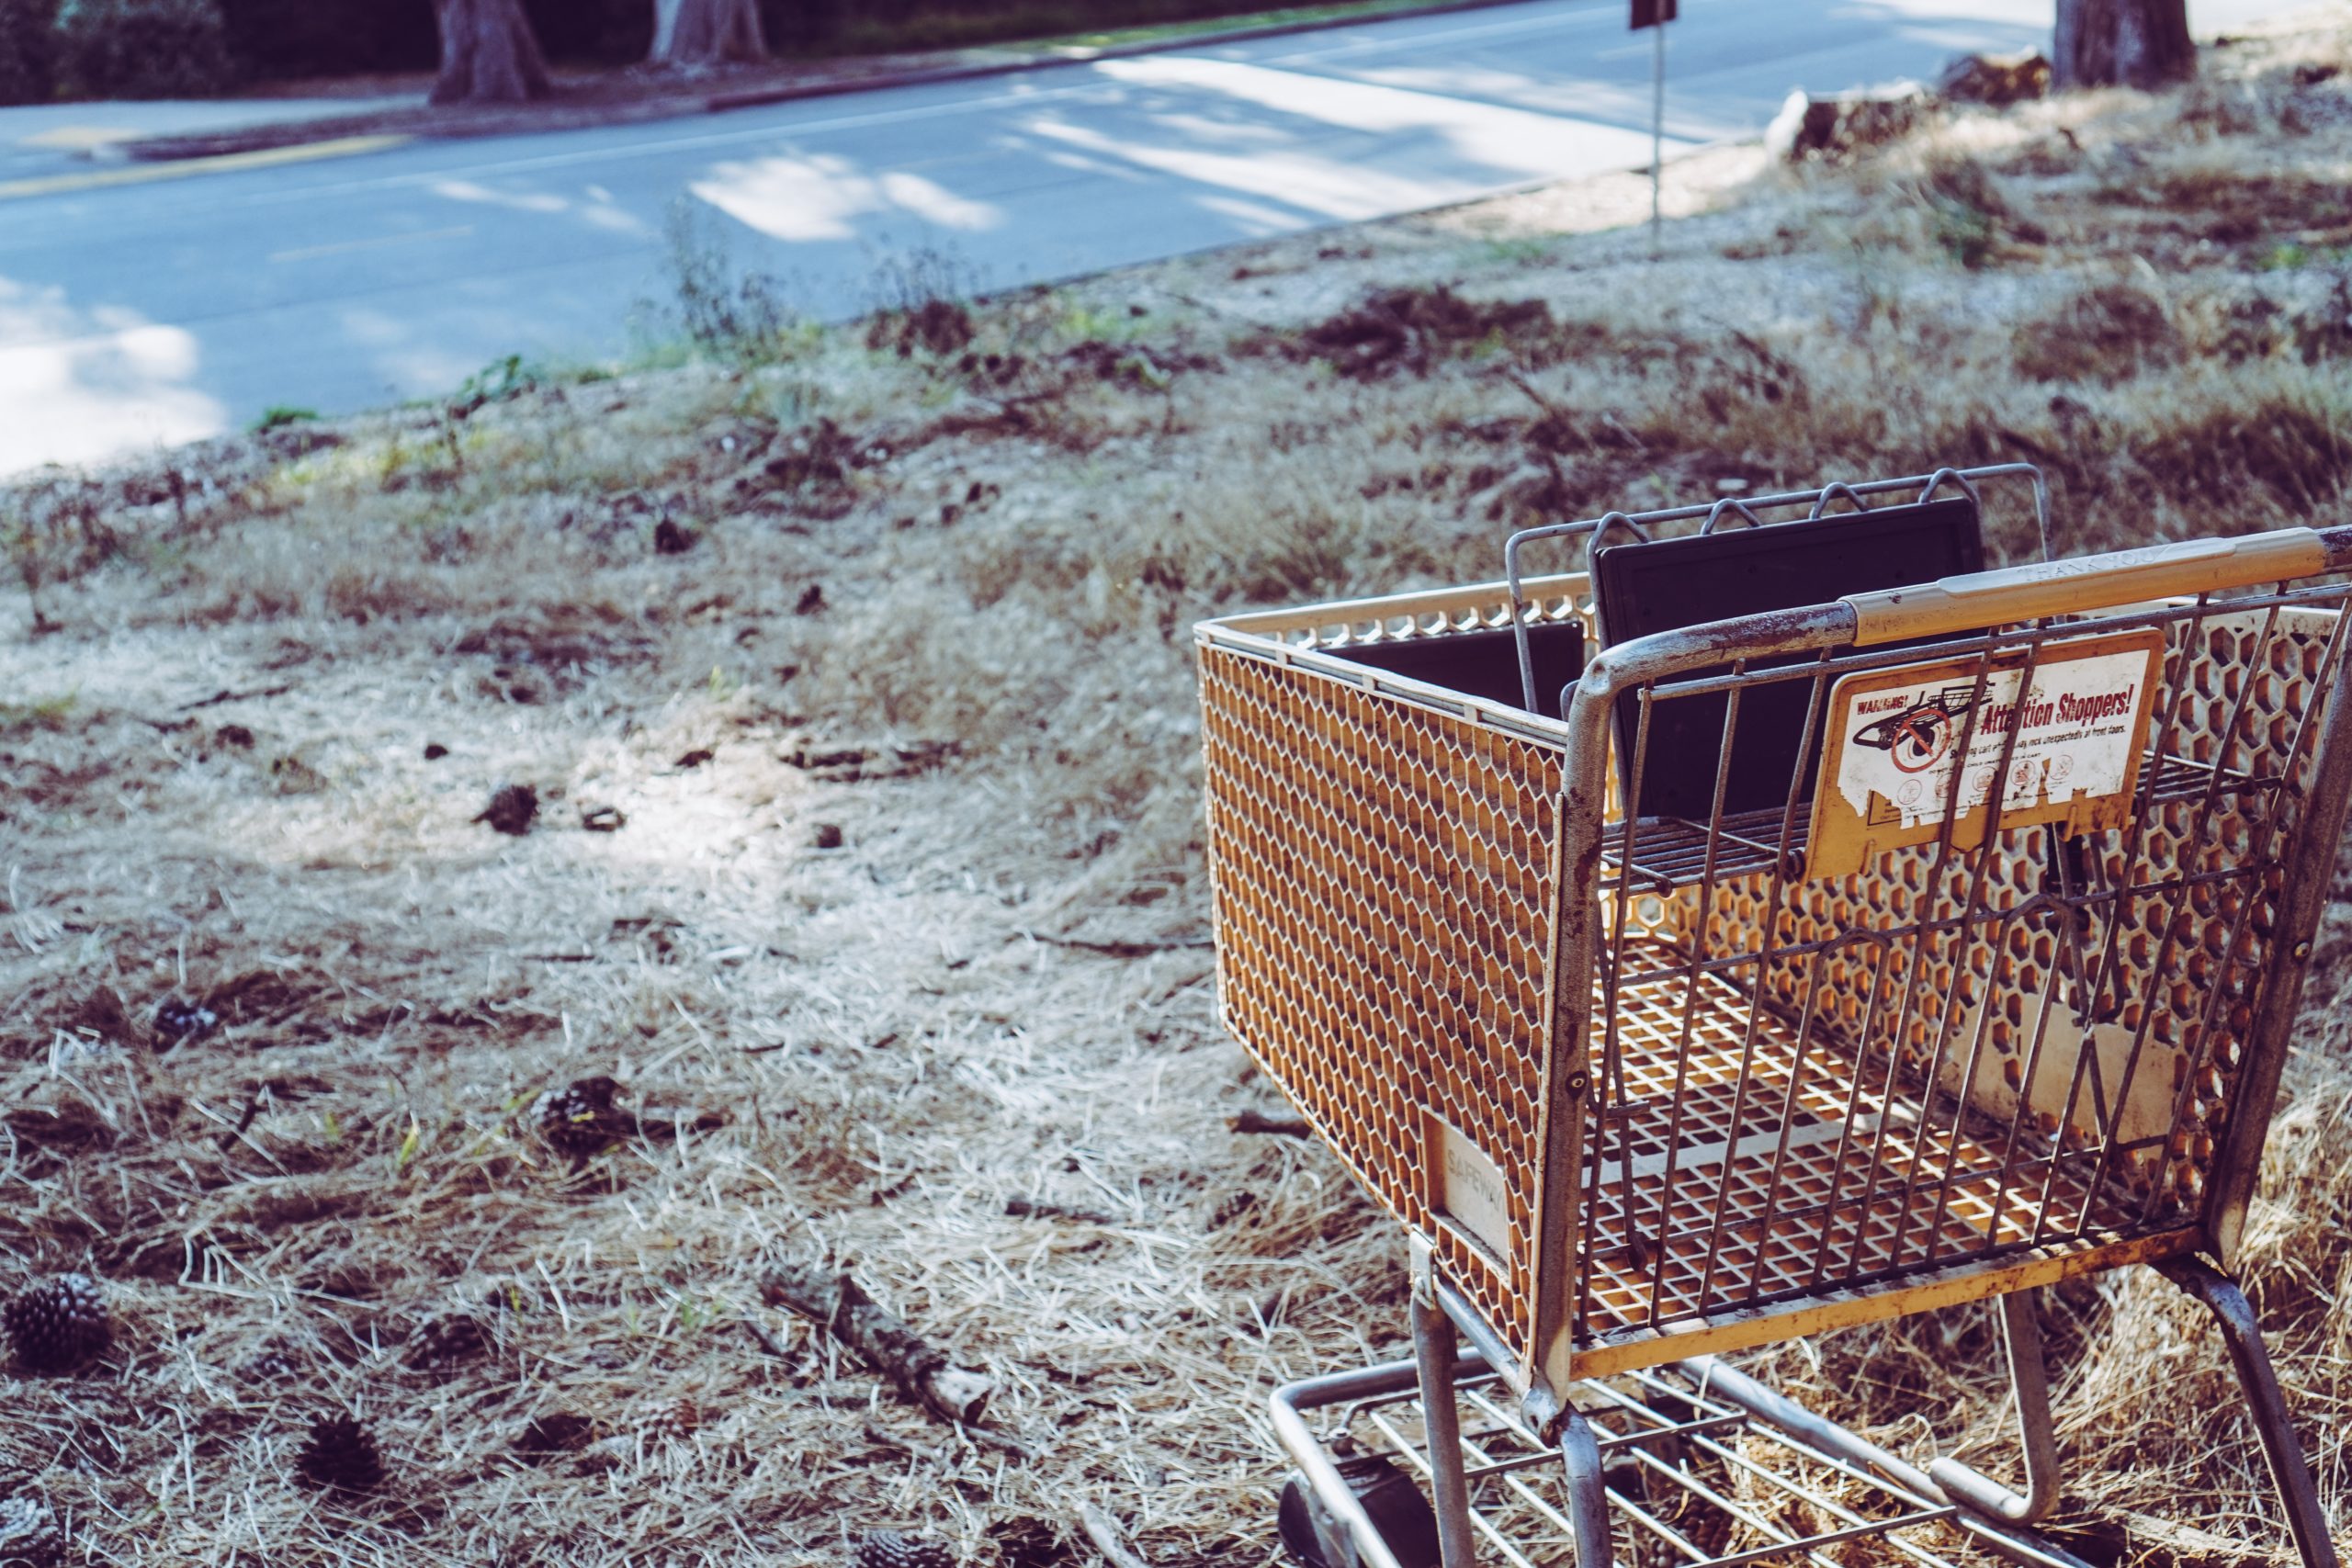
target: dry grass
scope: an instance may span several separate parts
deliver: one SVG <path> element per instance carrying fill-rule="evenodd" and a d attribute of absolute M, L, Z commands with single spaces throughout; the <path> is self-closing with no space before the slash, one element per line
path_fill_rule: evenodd
<path fill-rule="evenodd" d="M 1160 1565 L 1267 1560 L 1277 1467 L 1254 1413 L 1278 1379 L 1396 1351 L 1402 1248 L 1318 1150 L 1224 1132 L 1227 1113 L 1272 1100 L 1213 1021 L 1187 626 L 1236 604 L 1491 576 L 1508 524 L 1780 483 L 2031 457 L 2057 481 L 2062 549 L 2339 516 L 2352 475 L 2352 381 L 2341 197 L 2352 152 L 2339 25 L 2223 52 L 2189 94 L 2043 106 L 1940 123 L 1848 169 L 1761 178 L 1745 152 L 1683 167 L 1666 263 L 1607 223 L 1635 184 L 1611 180 L 993 303 L 955 322 L 764 339 L 735 361 L 559 387 L 494 377 L 490 400 L 276 432 L 89 481 L 58 475 L 0 499 L 24 592 L 0 605 L 0 1282 L 84 1266 L 109 1280 L 123 1331 L 100 1370 L 0 1392 L 0 1479 L 49 1495 L 96 1562 L 831 1562 L 854 1531 L 898 1523 L 990 1562 L 990 1528 L 1101 1503 Z M 2213 1337 L 2151 1278 L 2070 1290 L 2052 1312 L 2077 1511 L 2143 1510 L 2267 1545 L 2277 1535 Z M 2253 1280 L 2331 1500 L 2352 1498 L 2346 1034 L 2352 932 L 2339 907 L 2255 1230 Z M 2000 1389 L 1984 1319 L 1965 1312 L 1786 1348 L 1766 1359 L 1795 1391 L 1895 1440 L 1997 1453 Z M 763 1259 L 827 1256 L 1002 1384 L 993 1424 L 1035 1457 L 942 1431 L 758 1296 Z M 690 1128 L 571 1166 L 527 1130 L 536 1093 L 596 1073 Z M 305 1420 L 346 1407 L 378 1425 L 394 1475 L 378 1497 L 320 1496 L 290 1478 Z M 470 820 L 503 782 L 539 790 L 540 825 L 514 840 Z M 477 1358 L 418 1364 L 424 1325 L 462 1312 L 488 1330 Z M 208 1001 L 221 1027 L 164 1050 L 147 1021 L 171 998 Z M 591 1423 L 581 1450 L 526 1453 L 532 1423 L 561 1413 Z M 1100 1218 L 1008 1217 L 1017 1197 Z M 627 815 L 615 834 L 575 826 L 595 806 Z"/>

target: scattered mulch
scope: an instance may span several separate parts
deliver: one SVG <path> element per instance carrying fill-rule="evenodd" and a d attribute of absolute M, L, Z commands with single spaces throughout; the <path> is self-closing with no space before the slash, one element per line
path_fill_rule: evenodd
<path fill-rule="evenodd" d="M 1362 302 L 1297 333 L 1295 354 L 1324 359 L 1348 377 L 1365 380 L 1399 372 L 1423 376 L 1445 355 L 1488 342 L 1508 343 L 1549 336 L 1556 326 L 1549 304 L 1534 299 L 1487 302 L 1465 299 L 1443 284 L 1430 288 L 1406 287 L 1375 290 Z"/>

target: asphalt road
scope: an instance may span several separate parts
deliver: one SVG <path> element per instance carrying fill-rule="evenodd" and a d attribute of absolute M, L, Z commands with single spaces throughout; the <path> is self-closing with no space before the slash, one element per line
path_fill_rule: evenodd
<path fill-rule="evenodd" d="M 503 355 L 577 362 L 626 354 L 647 303 L 672 298 L 670 231 L 682 213 L 738 267 L 774 275 L 797 310 L 838 318 L 888 301 L 897 278 L 926 265 L 970 288 L 1000 288 L 1277 234 L 1443 205 L 1495 191 L 1648 163 L 1650 44 L 1626 30 L 1623 0 L 1536 0 L 1518 5 L 645 125 L 461 142 L 423 142 L 355 157 L 0 199 L 0 473 L 217 434 L 279 404 L 333 412 L 444 392 Z M 1796 85 L 1818 91 L 1931 73 L 1951 53 L 2044 41 L 2052 0 L 1686 0 L 1669 39 L 1668 151 L 1756 133 Z M 2287 7 L 2257 0 L 2199 0 L 2193 19 L 2209 29 Z"/>

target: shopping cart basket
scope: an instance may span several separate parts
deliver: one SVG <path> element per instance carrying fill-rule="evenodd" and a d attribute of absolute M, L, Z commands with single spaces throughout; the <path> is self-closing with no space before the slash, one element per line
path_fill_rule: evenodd
<path fill-rule="evenodd" d="M 2132 1263 L 2157 1265 L 2219 1318 L 2303 1561 L 2334 1563 L 2323 1517 L 2250 1310 L 2230 1278 L 2352 782 L 2342 625 L 2352 528 L 2294 529 L 2054 561 L 2040 474 L 2009 465 L 1536 528 L 1510 540 L 1505 581 L 1216 619 L 1198 628 L 1220 1005 L 1228 1028 L 1411 1238 L 1416 1362 L 1308 1380 L 1277 1397 L 1275 1425 L 1308 1485 L 1298 1496 L 1327 1554 L 1401 1568 L 1394 1475 L 1363 1479 L 1380 1443 L 1430 1479 L 1444 1568 L 1469 1568 L 1476 1535 L 1524 1565 L 1513 1530 L 1548 1517 L 1594 1568 L 1622 1540 L 1674 1539 L 1677 1562 L 1746 1562 L 1945 1519 L 2015 1556 L 2067 1562 L 2024 1531 L 2059 1495 L 2033 1297 L 2038 1286 Z M 1524 576 L 1531 549 L 1750 528 L 1767 551 L 1835 515 L 1917 528 L 1996 480 L 2031 481 L 2041 561 L 1600 643 L 1593 574 Z M 1987 1298 L 1997 1301 L 2025 1441 L 2021 1492 L 1945 1458 L 1919 1470 L 1786 1402 L 1714 1357 L 1845 1325 Z M 1749 1521 L 1720 1556 L 1611 1478 L 1625 1465 L 1701 1478 L 1690 1456 L 1736 1422 L 1780 1435 L 1808 1465 L 1838 1465 L 1883 1488 L 1878 1509 L 1814 1512 L 1806 1530 Z"/>

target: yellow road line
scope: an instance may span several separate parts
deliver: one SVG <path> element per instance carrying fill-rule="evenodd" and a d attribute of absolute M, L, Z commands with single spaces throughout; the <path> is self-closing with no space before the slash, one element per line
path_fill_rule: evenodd
<path fill-rule="evenodd" d="M 88 173 L 43 176 L 0 183 L 0 201 L 274 166 L 361 154 L 395 148 L 414 140 L 407 135 L 378 135 L 344 138 L 259 151 L 141 164 Z"/>

